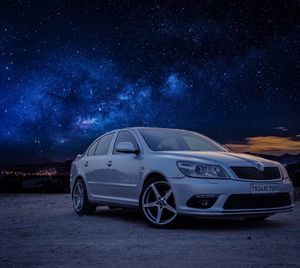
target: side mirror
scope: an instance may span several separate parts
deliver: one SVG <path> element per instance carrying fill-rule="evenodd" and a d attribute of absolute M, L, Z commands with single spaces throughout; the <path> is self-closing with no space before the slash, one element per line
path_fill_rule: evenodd
<path fill-rule="evenodd" d="M 130 142 L 121 142 L 117 144 L 116 149 L 117 152 L 126 153 L 132 153 L 136 154 L 139 153 L 139 150 L 133 147 L 135 146 Z"/>

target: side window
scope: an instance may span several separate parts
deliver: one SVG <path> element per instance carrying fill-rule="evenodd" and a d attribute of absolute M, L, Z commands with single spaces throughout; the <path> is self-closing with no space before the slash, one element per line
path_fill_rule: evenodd
<path fill-rule="evenodd" d="M 106 155 L 108 153 L 111 142 L 113 137 L 115 133 L 111 133 L 104 136 L 100 139 L 97 147 L 95 153 L 95 155 Z"/>
<path fill-rule="evenodd" d="M 88 150 L 87 155 L 88 156 L 94 155 L 95 151 L 97 145 L 99 140 L 96 141 L 92 144 Z"/>
<path fill-rule="evenodd" d="M 114 145 L 113 154 L 118 154 L 120 153 L 116 152 L 116 145 L 120 143 L 121 142 L 131 142 L 136 149 L 138 149 L 138 145 L 136 140 L 132 133 L 128 131 L 120 131 L 118 134 L 117 138 Z"/>

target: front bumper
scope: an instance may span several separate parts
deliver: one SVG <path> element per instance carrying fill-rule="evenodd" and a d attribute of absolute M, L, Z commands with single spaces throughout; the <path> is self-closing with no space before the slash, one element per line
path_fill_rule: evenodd
<path fill-rule="evenodd" d="M 175 197 L 177 211 L 179 215 L 188 215 L 204 217 L 244 217 L 265 216 L 281 212 L 285 212 L 293 210 L 295 206 L 293 202 L 293 186 L 290 184 L 286 184 L 282 181 L 252 181 L 236 180 L 232 179 L 228 180 L 214 179 L 201 179 L 185 177 L 183 178 L 169 178 L 170 183 Z M 284 206 L 262 207 L 263 206 L 238 209 L 226 209 L 223 207 L 230 195 L 241 195 L 254 196 L 251 194 L 250 185 L 253 183 L 276 183 L 279 187 L 279 193 L 286 193 L 289 197 L 291 201 L 290 204 Z M 217 199 L 213 205 L 209 208 L 195 208 L 187 205 L 188 200 L 195 195 L 217 195 Z M 258 195 L 264 195 L 268 197 L 269 194 L 255 194 Z"/>

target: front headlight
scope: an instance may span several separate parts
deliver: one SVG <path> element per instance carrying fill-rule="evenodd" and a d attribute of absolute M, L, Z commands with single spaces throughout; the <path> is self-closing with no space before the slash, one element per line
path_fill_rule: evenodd
<path fill-rule="evenodd" d="M 229 178 L 229 177 L 225 170 L 221 167 L 217 165 L 211 165 L 193 162 L 180 161 L 176 163 L 179 169 L 184 175 L 189 177 L 204 178 L 217 178 L 224 179 Z"/>
<path fill-rule="evenodd" d="M 283 165 L 280 165 L 280 169 L 281 175 L 283 179 L 289 178 L 289 176 L 287 172 L 287 171 Z"/>
<path fill-rule="evenodd" d="M 280 170 L 282 178 L 284 184 L 291 184 L 291 185 L 293 184 L 290 178 L 289 177 L 288 173 L 286 169 L 283 165 L 280 165 Z"/>

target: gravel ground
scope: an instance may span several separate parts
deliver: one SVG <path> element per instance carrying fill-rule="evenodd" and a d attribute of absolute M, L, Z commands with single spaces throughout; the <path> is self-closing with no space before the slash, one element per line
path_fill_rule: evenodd
<path fill-rule="evenodd" d="M 237 220 L 204 220 L 189 218 L 182 219 L 178 227 L 171 229 L 153 229 L 146 224 L 138 212 L 119 209 L 111 210 L 105 207 L 98 208 L 96 214 L 92 216 L 77 216 L 71 205 L 70 195 L 0 195 L 0 267 L 58 267 L 62 266 L 83 267 L 183 267 L 205 266 L 228 267 L 278 267 L 300 267 L 300 202 L 297 202 L 295 211 L 274 216 L 264 222 L 256 223 Z"/>

